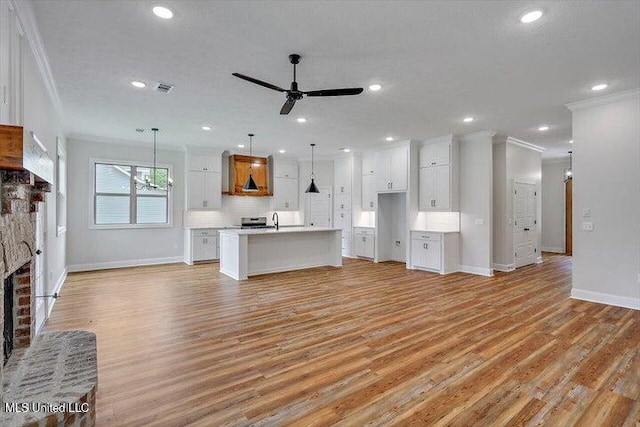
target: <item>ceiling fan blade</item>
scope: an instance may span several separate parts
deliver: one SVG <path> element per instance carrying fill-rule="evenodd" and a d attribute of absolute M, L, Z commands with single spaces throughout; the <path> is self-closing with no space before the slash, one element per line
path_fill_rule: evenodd
<path fill-rule="evenodd" d="M 281 116 L 282 115 L 287 115 L 292 109 L 296 102 L 297 101 L 293 98 L 288 98 L 287 100 L 282 107 L 280 111 Z"/>
<path fill-rule="evenodd" d="M 342 89 L 334 89 L 320 90 L 305 92 L 303 93 L 307 96 L 314 97 L 341 96 L 350 95 L 357 95 L 363 92 L 363 88 L 346 88 Z"/>
<path fill-rule="evenodd" d="M 237 73 L 232 73 L 233 76 L 237 77 L 242 79 L 267 88 L 281 92 L 286 92 L 286 90 L 277 86 L 254 78 Z"/>

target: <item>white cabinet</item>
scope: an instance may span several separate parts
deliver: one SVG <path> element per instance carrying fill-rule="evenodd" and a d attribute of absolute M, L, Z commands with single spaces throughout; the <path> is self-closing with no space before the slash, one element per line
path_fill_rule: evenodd
<path fill-rule="evenodd" d="M 219 229 L 212 228 L 210 229 L 189 229 L 185 230 L 185 263 L 191 265 L 195 262 L 202 261 L 210 261 L 219 259 L 219 242 L 218 231 Z"/>
<path fill-rule="evenodd" d="M 352 189 L 353 157 L 342 157 L 344 158 L 339 158 L 334 161 L 334 194 L 352 193 Z"/>
<path fill-rule="evenodd" d="M 369 153 L 362 156 L 362 175 L 375 175 L 375 164 L 376 162 L 374 153 Z"/>
<path fill-rule="evenodd" d="M 299 209 L 298 178 L 276 177 L 274 179 L 274 196 L 273 201 L 274 203 L 273 210 L 278 211 L 296 211 Z"/>
<path fill-rule="evenodd" d="M 412 269 L 422 269 L 445 274 L 458 271 L 459 255 L 459 233 L 449 233 L 416 231 L 411 231 L 411 245 L 410 264 Z"/>
<path fill-rule="evenodd" d="M 451 192 L 450 165 L 437 166 L 424 168 L 420 168 L 419 173 L 419 210 L 424 211 L 447 211 L 451 210 Z"/>
<path fill-rule="evenodd" d="M 438 142 L 425 145 L 420 151 L 419 160 L 419 167 L 426 167 L 444 165 L 450 164 L 450 158 L 451 144 L 446 141 L 444 142 Z"/>
<path fill-rule="evenodd" d="M 366 258 L 373 259 L 375 255 L 375 245 L 374 228 L 356 227 L 354 230 L 354 255 L 357 257 L 362 257 Z"/>
<path fill-rule="evenodd" d="M 276 161 L 274 167 L 274 175 L 277 179 L 278 177 L 282 178 L 298 178 L 298 165 L 295 163 L 291 163 L 279 161 Z"/>
<path fill-rule="evenodd" d="M 407 146 L 402 146 L 391 149 L 376 152 L 375 157 L 376 160 L 375 165 L 376 186 L 377 192 L 399 192 L 407 190 L 408 162 L 408 155 L 409 151 Z"/>
<path fill-rule="evenodd" d="M 188 171 L 187 176 L 187 209 L 192 210 L 213 210 L 220 209 L 221 205 L 221 176 L 220 172 L 212 172 Z"/>
<path fill-rule="evenodd" d="M 375 175 L 370 174 L 368 175 L 362 175 L 362 211 L 375 211 L 377 204 L 376 179 Z"/>
<path fill-rule="evenodd" d="M 419 182 L 418 195 L 420 211 L 442 211 L 457 212 L 459 208 L 457 158 L 458 154 L 458 143 L 451 136 L 444 140 L 440 139 L 432 143 L 427 142 L 420 150 L 419 159 Z"/>
<path fill-rule="evenodd" d="M 221 155 L 208 154 L 190 153 L 188 155 L 188 171 L 214 172 L 221 172 Z"/>

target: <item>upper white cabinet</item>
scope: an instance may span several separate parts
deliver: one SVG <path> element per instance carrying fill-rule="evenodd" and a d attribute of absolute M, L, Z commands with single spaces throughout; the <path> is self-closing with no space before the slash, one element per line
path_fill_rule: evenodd
<path fill-rule="evenodd" d="M 299 198 L 298 163 L 275 160 L 274 167 L 273 210 L 278 211 L 295 211 L 299 210 Z"/>
<path fill-rule="evenodd" d="M 458 211 L 458 180 L 457 163 L 458 143 L 451 137 L 445 137 L 432 142 L 428 142 L 420 149 L 419 162 L 419 211 Z"/>
<path fill-rule="evenodd" d="M 375 153 L 375 166 L 376 186 L 377 192 L 399 192 L 407 190 L 408 162 L 409 151 L 407 146 L 402 146 L 391 149 L 380 151 Z"/>
<path fill-rule="evenodd" d="M 216 210 L 221 208 L 221 155 L 193 153 L 188 153 L 187 158 L 187 209 L 192 210 Z"/>
<path fill-rule="evenodd" d="M 221 172 L 221 155 L 206 154 L 190 153 L 188 155 L 188 171 L 214 172 Z"/>
<path fill-rule="evenodd" d="M 298 178 L 298 163 L 291 163 L 279 161 L 276 161 L 274 165 L 274 176 L 277 178 Z"/>
<path fill-rule="evenodd" d="M 367 153 L 369 154 L 364 154 L 362 158 L 362 175 L 375 175 L 375 169 L 376 163 L 375 154 L 373 153 Z"/>
<path fill-rule="evenodd" d="M 362 175 L 362 211 L 376 211 L 377 202 L 376 179 L 375 175 Z"/>
<path fill-rule="evenodd" d="M 426 167 L 450 164 L 451 148 L 451 143 L 446 141 L 426 145 L 420 150 L 419 163 L 419 167 Z"/>
<path fill-rule="evenodd" d="M 334 160 L 334 194 L 348 193 L 352 192 L 353 157 L 342 157 Z"/>
<path fill-rule="evenodd" d="M 187 188 L 187 209 L 194 210 L 216 210 L 221 208 L 221 174 L 218 172 L 208 172 L 188 171 Z"/>

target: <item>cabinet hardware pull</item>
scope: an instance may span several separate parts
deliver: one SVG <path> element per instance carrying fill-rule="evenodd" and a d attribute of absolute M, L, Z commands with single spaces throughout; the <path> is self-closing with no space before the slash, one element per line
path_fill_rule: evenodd
<path fill-rule="evenodd" d="M 528 228 L 524 228 L 524 231 L 530 231 L 530 229 Z"/>

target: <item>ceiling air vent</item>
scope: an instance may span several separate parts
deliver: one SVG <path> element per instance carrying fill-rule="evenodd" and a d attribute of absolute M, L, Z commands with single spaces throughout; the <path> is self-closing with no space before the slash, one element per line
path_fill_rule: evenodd
<path fill-rule="evenodd" d="M 155 90 L 165 93 L 169 93 L 174 87 L 173 85 L 166 83 L 159 82 L 156 87 Z"/>

